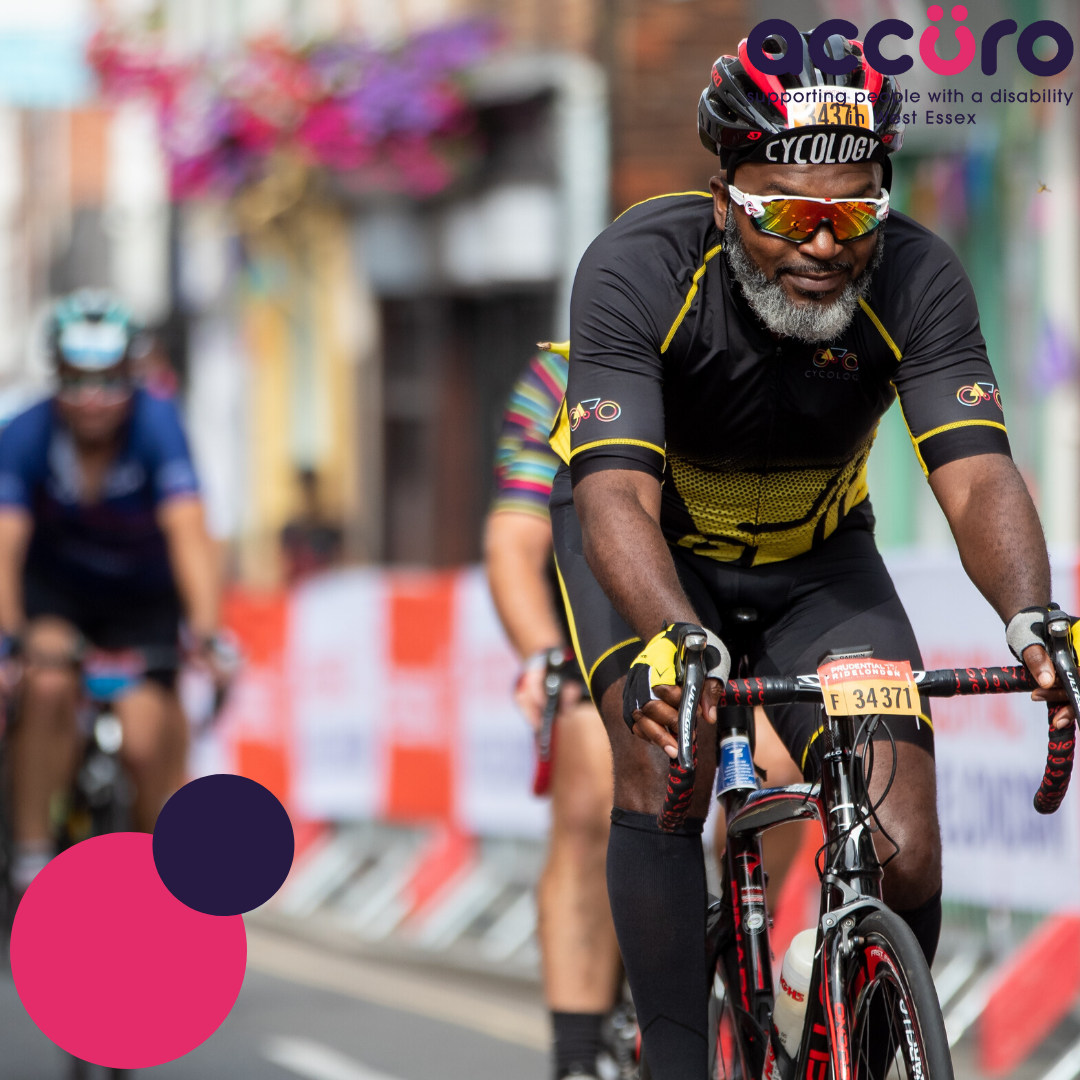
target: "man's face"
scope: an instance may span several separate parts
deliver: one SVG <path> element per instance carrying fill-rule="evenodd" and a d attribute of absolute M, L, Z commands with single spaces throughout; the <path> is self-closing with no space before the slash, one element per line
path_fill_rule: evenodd
<path fill-rule="evenodd" d="M 726 183 L 719 177 L 713 177 L 714 218 L 722 231 L 731 212 L 744 248 L 752 261 L 769 281 L 778 281 L 790 301 L 796 305 L 830 304 L 839 298 L 844 288 L 866 270 L 879 239 L 878 231 L 846 244 L 838 244 L 829 226 L 823 225 L 805 243 L 797 244 L 758 231 L 742 208 L 729 201 Z M 759 195 L 785 195 L 821 198 L 880 198 L 882 167 L 875 163 L 819 165 L 780 165 L 763 162 L 748 162 L 738 165 L 733 183 L 744 193 Z"/>
<path fill-rule="evenodd" d="M 59 368 L 60 385 L 56 400 L 58 412 L 78 444 L 88 447 L 111 443 L 117 436 L 128 415 L 132 391 L 128 363 L 125 361 L 115 367 L 102 372 L 86 373 L 62 363 Z"/>

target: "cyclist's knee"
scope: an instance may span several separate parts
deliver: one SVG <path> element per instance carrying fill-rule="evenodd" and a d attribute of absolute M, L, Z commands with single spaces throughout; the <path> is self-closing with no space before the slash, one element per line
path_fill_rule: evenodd
<path fill-rule="evenodd" d="M 32 621 L 24 637 L 24 650 L 25 664 L 22 690 L 25 722 L 38 723 L 38 716 L 53 718 L 75 706 L 78 677 L 74 664 L 79 640 L 78 632 L 66 621 L 50 616 Z"/>
<path fill-rule="evenodd" d="M 926 822 L 927 834 L 920 836 L 907 835 L 903 840 L 896 838 L 901 847 L 900 852 L 885 869 L 883 884 L 884 899 L 896 911 L 907 911 L 920 907 L 940 890 L 942 881 L 940 841 L 937 832 L 936 815 L 932 822 Z"/>
<path fill-rule="evenodd" d="M 556 731 L 556 770 L 553 787 L 553 826 L 556 840 L 565 839 L 574 844 L 586 847 L 606 844 L 612 801 L 612 773 L 611 752 L 600 720 L 591 704 L 581 704 L 560 717 Z"/>
<path fill-rule="evenodd" d="M 879 812 L 885 828 L 899 849 L 886 867 L 883 884 L 886 901 L 897 911 L 916 909 L 941 888 L 941 841 L 936 806 L 936 788 L 933 758 L 928 752 L 912 744 L 899 743 L 897 747 L 897 771 L 893 787 Z M 879 855 L 884 862 L 897 849 L 880 833 L 876 837 Z M 887 772 L 880 782 L 876 776 L 871 785 L 872 791 L 887 778 Z"/>
<path fill-rule="evenodd" d="M 138 771 L 160 764 L 162 757 L 167 751 L 170 714 L 168 694 L 162 687 L 148 682 L 139 686 L 117 704 L 117 711 L 123 725 L 123 742 L 122 755 L 128 767 Z"/>
<path fill-rule="evenodd" d="M 583 790 L 563 794 L 554 810 L 552 829 L 552 845 L 574 852 L 582 859 L 606 850 L 610 821 L 611 799 L 610 792 L 592 792 Z"/>
<path fill-rule="evenodd" d="M 645 813 L 657 813 L 662 808 L 667 787 L 670 759 L 656 746 L 639 738 L 630 732 L 623 719 L 622 694 L 625 679 L 621 679 L 604 692 L 601 711 L 610 740 L 614 769 L 614 805 L 622 809 Z M 691 817 L 705 818 L 708 812 L 715 766 L 715 727 L 700 720 L 697 747 L 698 768 L 694 796 L 689 813 Z"/>

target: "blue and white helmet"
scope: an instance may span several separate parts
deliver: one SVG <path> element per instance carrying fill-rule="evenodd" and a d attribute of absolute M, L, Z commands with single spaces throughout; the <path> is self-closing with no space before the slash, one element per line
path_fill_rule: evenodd
<path fill-rule="evenodd" d="M 130 312 L 111 294 L 103 290 L 81 289 L 58 301 L 52 312 L 49 325 L 49 338 L 54 357 L 72 367 L 85 371 L 105 370 L 119 364 L 127 354 L 135 332 Z"/>

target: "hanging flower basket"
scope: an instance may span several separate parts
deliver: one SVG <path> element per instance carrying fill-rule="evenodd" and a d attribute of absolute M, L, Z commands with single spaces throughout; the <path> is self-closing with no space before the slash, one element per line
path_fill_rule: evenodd
<path fill-rule="evenodd" d="M 264 180 L 279 162 L 287 160 L 336 174 L 343 185 L 357 191 L 393 191 L 424 199 L 446 189 L 477 154 L 475 115 L 464 95 L 464 81 L 470 68 L 486 57 L 499 42 L 492 22 L 472 20 L 445 25 L 413 36 L 395 49 L 380 49 L 362 41 L 335 39 L 296 50 L 275 39 L 259 39 L 239 54 L 221 59 L 170 60 L 160 48 L 130 41 L 104 30 L 92 40 L 89 56 L 107 98 L 150 97 L 157 106 L 170 172 L 172 198 L 182 200 L 210 196 L 231 197 Z"/>

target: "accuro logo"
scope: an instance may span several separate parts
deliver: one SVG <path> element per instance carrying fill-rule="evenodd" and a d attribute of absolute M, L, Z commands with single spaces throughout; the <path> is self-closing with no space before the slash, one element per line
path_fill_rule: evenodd
<path fill-rule="evenodd" d="M 993 383 L 977 382 L 972 384 L 963 386 L 958 389 L 956 397 L 960 404 L 970 407 L 976 406 L 983 402 L 992 401 L 1003 412 L 999 389 Z"/>
<path fill-rule="evenodd" d="M 570 409 L 569 414 L 571 431 L 576 431 L 581 422 L 593 416 L 603 422 L 612 422 L 621 415 L 621 406 L 616 402 L 594 398 L 583 400 Z"/>
<path fill-rule="evenodd" d="M 812 358 L 812 368 L 805 372 L 806 378 L 837 379 L 848 381 L 858 381 L 858 372 L 859 368 L 857 354 L 852 351 L 837 347 L 817 349 Z"/>
<path fill-rule="evenodd" d="M 861 33 L 856 25 L 844 19 L 828 19 L 818 25 L 806 44 L 795 26 L 784 19 L 767 19 L 757 24 L 747 37 L 747 53 L 753 64 L 768 75 L 799 74 L 804 68 L 804 48 L 808 48 L 810 61 L 826 74 L 843 75 L 858 67 L 859 61 L 854 55 L 835 59 L 824 52 L 829 35 L 837 34 L 858 41 Z M 958 3 L 950 9 L 951 19 L 958 24 L 953 31 L 959 49 L 955 57 L 943 60 L 937 49 L 943 31 L 936 25 L 928 25 L 919 36 L 918 51 L 923 64 L 935 74 L 950 77 L 965 71 L 979 53 L 982 74 L 990 76 L 997 74 L 999 45 L 1018 33 L 1018 23 L 1012 19 L 998 20 L 989 26 L 978 44 L 970 28 L 962 25 L 968 18 L 968 7 Z M 1074 43 L 1068 30 L 1055 20 L 1043 19 L 1030 23 L 1019 32 L 1015 44 L 1017 58 L 1025 70 L 1034 76 L 1047 77 L 1058 75 L 1068 67 L 1073 57 Z M 899 19 L 885 19 L 872 25 L 861 39 L 864 54 L 871 67 L 885 75 L 899 75 L 912 68 L 915 60 L 904 52 L 893 58 L 882 54 L 882 44 L 887 37 L 910 41 L 916 32 L 911 24 Z M 1050 38 L 1056 47 L 1055 54 L 1045 60 L 1036 55 L 1035 44 L 1042 38 Z M 781 37 L 788 46 L 784 55 L 763 51 L 764 41 L 773 36 Z M 926 10 L 929 24 L 941 22 L 946 15 L 942 5 L 932 4 Z"/>

